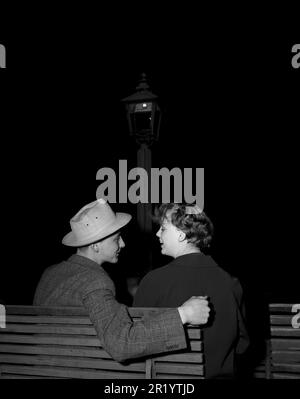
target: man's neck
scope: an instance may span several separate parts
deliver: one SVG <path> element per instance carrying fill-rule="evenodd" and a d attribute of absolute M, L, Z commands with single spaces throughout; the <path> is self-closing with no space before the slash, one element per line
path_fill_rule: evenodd
<path fill-rule="evenodd" d="M 94 255 L 87 251 L 83 251 L 79 249 L 77 249 L 77 255 L 84 257 L 98 264 L 99 265 L 101 265 L 102 262 L 98 262 L 100 261 L 96 259 Z"/>

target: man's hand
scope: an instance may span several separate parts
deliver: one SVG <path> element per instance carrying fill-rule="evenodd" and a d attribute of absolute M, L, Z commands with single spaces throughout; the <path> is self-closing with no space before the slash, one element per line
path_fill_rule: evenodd
<path fill-rule="evenodd" d="M 179 313 L 183 324 L 187 324 L 185 323 L 196 325 L 202 324 L 206 324 L 208 320 L 209 316 L 210 309 L 207 302 L 206 297 L 198 296 L 193 296 L 178 308 Z"/>

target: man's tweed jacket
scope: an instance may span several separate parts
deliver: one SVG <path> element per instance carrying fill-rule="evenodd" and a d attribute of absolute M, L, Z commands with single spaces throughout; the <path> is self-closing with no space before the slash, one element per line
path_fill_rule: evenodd
<path fill-rule="evenodd" d="M 158 353 L 186 348 L 185 335 L 178 310 L 172 309 L 150 318 L 139 321 L 133 322 L 125 305 L 118 303 L 115 298 L 115 285 L 103 268 L 96 263 L 82 256 L 72 255 L 68 260 L 56 265 L 52 266 L 45 270 L 37 287 L 34 298 L 34 305 L 41 306 L 84 306 L 88 311 L 100 339 L 105 349 L 114 359 L 121 362 L 127 359 Z"/>

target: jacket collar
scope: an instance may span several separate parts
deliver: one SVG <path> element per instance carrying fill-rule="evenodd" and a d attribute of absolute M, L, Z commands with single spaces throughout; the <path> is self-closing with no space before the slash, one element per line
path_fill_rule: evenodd
<path fill-rule="evenodd" d="M 206 255 L 202 253 L 195 252 L 195 253 L 186 254 L 179 256 L 171 262 L 173 263 L 171 264 L 185 265 L 183 266 L 192 265 L 207 267 L 210 267 L 217 264 L 215 262 L 210 255 Z"/>
<path fill-rule="evenodd" d="M 96 270 L 104 270 L 101 266 L 92 260 L 83 256 L 77 254 L 73 254 L 68 260 L 68 262 L 74 263 L 82 266 L 85 267 Z"/>

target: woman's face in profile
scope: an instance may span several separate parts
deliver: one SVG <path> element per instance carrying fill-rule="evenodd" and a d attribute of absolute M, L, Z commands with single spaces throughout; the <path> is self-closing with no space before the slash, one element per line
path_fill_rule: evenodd
<path fill-rule="evenodd" d="M 161 244 L 161 253 L 165 255 L 171 256 L 175 258 L 178 252 L 179 246 L 179 242 L 180 230 L 176 227 L 170 222 L 169 218 L 165 218 L 162 223 L 156 235 L 158 237 Z"/>

